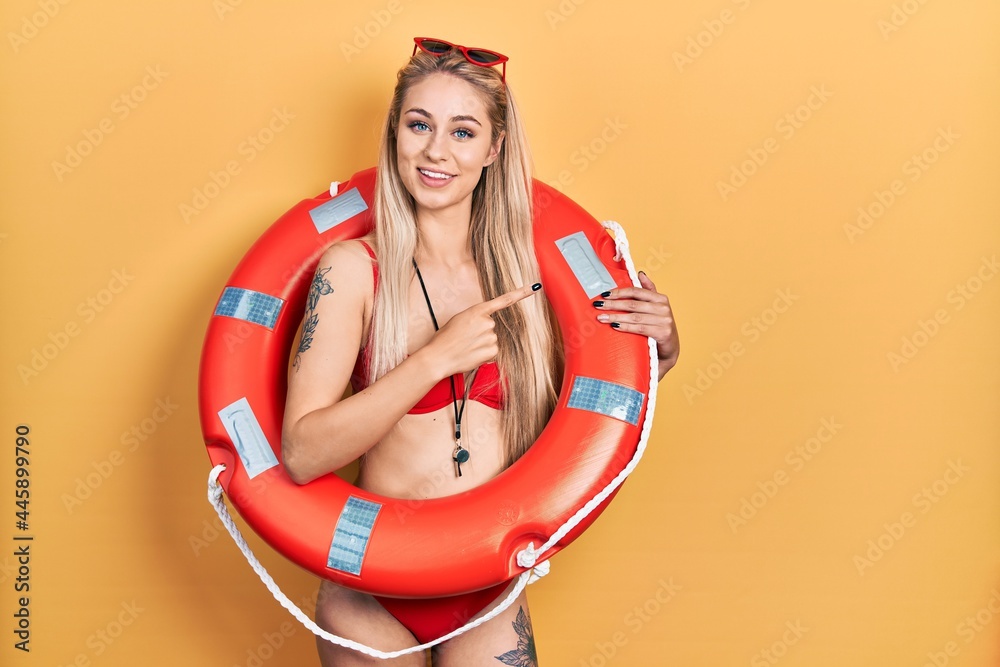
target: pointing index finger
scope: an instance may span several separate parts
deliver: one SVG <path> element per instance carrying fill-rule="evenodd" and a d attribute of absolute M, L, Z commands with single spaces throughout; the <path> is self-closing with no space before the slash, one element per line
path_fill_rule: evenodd
<path fill-rule="evenodd" d="M 522 287 L 503 294 L 489 301 L 485 302 L 487 313 L 491 314 L 509 306 L 537 292 L 541 287 L 541 283 L 537 283 Z"/>

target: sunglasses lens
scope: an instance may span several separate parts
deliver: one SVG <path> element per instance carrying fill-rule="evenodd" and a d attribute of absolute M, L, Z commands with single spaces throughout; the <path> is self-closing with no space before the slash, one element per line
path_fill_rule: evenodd
<path fill-rule="evenodd" d="M 492 52 L 476 49 L 471 49 L 467 51 L 468 58 L 477 63 L 488 64 L 497 63 L 500 59 L 499 55 Z"/>
<path fill-rule="evenodd" d="M 467 61 L 476 65 L 487 67 L 506 63 L 508 57 L 492 51 L 476 48 L 470 48 L 458 45 L 454 45 L 444 41 L 435 39 L 418 37 L 413 40 L 417 43 L 413 50 L 415 55 L 418 47 L 424 51 L 435 56 L 441 56 L 454 50 L 459 51 Z"/>
<path fill-rule="evenodd" d="M 420 44 L 422 48 L 434 54 L 442 54 L 448 51 L 452 48 L 449 44 L 433 40 L 423 40 Z"/>

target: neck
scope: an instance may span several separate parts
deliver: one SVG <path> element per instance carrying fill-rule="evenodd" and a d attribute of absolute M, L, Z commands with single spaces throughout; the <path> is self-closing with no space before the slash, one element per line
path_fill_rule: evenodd
<path fill-rule="evenodd" d="M 444 211 L 418 211 L 417 218 L 418 240 L 416 252 L 416 259 L 419 264 L 440 266 L 449 269 L 455 269 L 472 260 L 470 231 L 471 221 L 471 210 L 460 211 L 446 210 Z"/>

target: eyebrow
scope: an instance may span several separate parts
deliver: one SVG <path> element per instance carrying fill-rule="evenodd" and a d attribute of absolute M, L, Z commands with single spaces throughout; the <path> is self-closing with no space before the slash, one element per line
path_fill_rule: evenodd
<path fill-rule="evenodd" d="M 458 115 L 451 118 L 452 122 L 470 121 L 482 127 L 481 123 L 473 116 L 465 115 Z M 433 118 L 432 114 L 421 108 L 415 108 L 407 109 L 407 111 L 403 113 L 416 113 L 429 119 Z"/>

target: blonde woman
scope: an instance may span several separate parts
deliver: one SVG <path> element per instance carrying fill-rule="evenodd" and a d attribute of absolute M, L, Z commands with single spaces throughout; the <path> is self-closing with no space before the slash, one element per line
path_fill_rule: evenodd
<path fill-rule="evenodd" d="M 519 114 L 505 77 L 507 57 L 493 51 L 462 47 L 438 39 L 417 38 L 411 59 L 400 71 L 382 135 L 377 171 L 374 231 L 361 239 L 335 243 L 321 257 L 311 287 L 295 359 L 289 377 L 282 447 L 285 468 L 294 481 L 304 484 L 361 458 L 356 485 L 373 493 L 400 498 L 442 497 L 469 490 L 498 475 L 532 445 L 555 407 L 562 374 L 562 347 L 555 321 L 541 285 L 532 240 L 530 157 Z M 525 593 L 510 608 L 490 622 L 432 649 L 435 666 L 538 665 Z M 390 651 L 419 644 L 414 635 L 369 595 L 323 581 L 318 599 L 317 622 L 331 632 Z M 680 349 L 668 301 L 642 273 L 643 288 L 617 288 L 595 303 L 595 319 L 621 331 L 654 337 L 660 354 L 659 378 L 675 364 Z M 380 661 L 318 639 L 321 664 L 340 667 L 376 664 Z M 426 656 L 412 655 L 392 661 L 397 666 L 425 666 Z M 354 393 L 342 398 L 350 381 Z"/>

